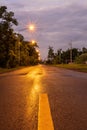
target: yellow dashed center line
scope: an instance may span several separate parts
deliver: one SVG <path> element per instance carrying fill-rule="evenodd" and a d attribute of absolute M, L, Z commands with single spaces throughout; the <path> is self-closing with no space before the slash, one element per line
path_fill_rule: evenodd
<path fill-rule="evenodd" d="M 38 130 L 54 130 L 52 118 L 50 108 L 47 94 L 43 93 L 45 94 L 40 94 L 39 97 L 39 106 L 38 119 Z"/>

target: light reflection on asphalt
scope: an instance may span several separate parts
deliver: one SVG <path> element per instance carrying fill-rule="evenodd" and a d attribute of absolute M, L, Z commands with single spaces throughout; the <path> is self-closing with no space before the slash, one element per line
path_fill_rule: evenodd
<path fill-rule="evenodd" d="M 32 71 L 26 75 L 27 81 L 29 77 L 29 81 L 31 79 L 33 83 L 30 91 L 29 92 L 29 96 L 27 98 L 27 106 L 26 117 L 30 116 L 31 114 L 32 116 L 33 111 L 36 106 L 36 104 L 38 100 L 38 96 L 41 91 L 42 93 L 42 88 L 41 79 L 45 73 L 45 71 L 41 68 L 43 67 L 39 66 Z M 30 105 L 31 103 L 31 107 Z"/>

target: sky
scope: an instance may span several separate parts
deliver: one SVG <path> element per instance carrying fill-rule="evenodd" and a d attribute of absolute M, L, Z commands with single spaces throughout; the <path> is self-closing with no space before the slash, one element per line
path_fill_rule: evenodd
<path fill-rule="evenodd" d="M 15 18 L 17 18 L 19 24 L 16 28 L 15 26 L 15 31 L 16 31 L 22 34 L 26 40 L 30 40 L 28 41 L 34 40 L 38 43 L 41 55 L 41 56 L 44 60 L 47 56 L 48 48 L 49 46 L 53 46 L 55 51 L 62 48 L 62 50 L 64 50 L 70 48 L 70 44 L 72 41 L 72 47 L 81 48 L 84 46 L 85 47 L 87 47 L 87 0 L 0 0 L 0 6 L 4 5 L 7 6 L 8 10 L 9 11 L 13 11 L 15 14 Z M 35 24 L 36 28 L 34 32 L 30 32 L 28 29 L 24 30 L 21 30 L 24 28 L 31 23 Z"/>

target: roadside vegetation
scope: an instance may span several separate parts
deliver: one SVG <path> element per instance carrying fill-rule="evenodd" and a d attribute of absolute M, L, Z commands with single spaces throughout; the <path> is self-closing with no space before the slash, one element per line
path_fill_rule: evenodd
<path fill-rule="evenodd" d="M 39 55 L 37 51 L 38 46 L 36 42 L 33 45 L 31 41 L 26 41 L 22 35 L 18 33 L 15 32 L 13 28 L 13 26 L 18 26 L 18 22 L 16 18 L 15 20 L 14 13 L 10 11 L 10 12 L 7 11 L 7 7 L 5 6 L 0 6 L 0 68 L 4 68 L 4 70 L 7 69 L 15 68 L 19 66 L 23 66 L 34 65 L 38 64 L 39 60 Z M 0 71 L 3 71 L 3 69 L 0 69 Z"/>
<path fill-rule="evenodd" d="M 74 70 L 82 72 L 86 72 L 87 74 L 87 65 L 85 64 L 60 64 L 55 66 L 58 66 L 56 67 L 62 68 Z"/>
<path fill-rule="evenodd" d="M 7 69 L 9 68 L 0 68 L 0 74 L 3 73 L 9 72 L 19 69 L 23 68 L 23 66 L 19 67 L 11 68 Z"/>
<path fill-rule="evenodd" d="M 71 51 L 71 49 L 66 49 L 68 50 L 64 51 L 61 49 L 60 49 L 55 52 L 54 51 L 53 47 L 49 46 L 48 51 L 48 56 L 46 61 L 44 62 L 49 65 L 54 65 L 58 67 L 63 68 L 69 69 L 76 70 L 84 72 L 87 72 L 87 48 L 83 47 L 82 49 L 74 48 L 73 47 Z"/>

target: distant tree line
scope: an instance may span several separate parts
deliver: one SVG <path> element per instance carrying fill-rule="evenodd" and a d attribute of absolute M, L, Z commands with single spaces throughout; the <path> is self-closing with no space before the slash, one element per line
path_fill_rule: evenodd
<path fill-rule="evenodd" d="M 22 35 L 15 32 L 13 28 L 13 25 L 17 26 L 18 24 L 18 23 L 14 16 L 14 13 L 10 11 L 10 12 L 7 11 L 7 7 L 5 6 L 0 6 L 0 67 L 8 68 L 12 68 L 20 65 L 25 66 L 30 65 L 34 65 L 38 63 L 38 54 L 36 50 L 37 44 L 38 43 L 36 43 L 32 45 L 32 43 L 28 41 L 25 41 L 23 36 Z"/>
<path fill-rule="evenodd" d="M 55 53 L 53 47 L 49 46 L 48 50 L 48 54 L 46 63 L 49 64 L 63 64 L 61 63 L 66 64 L 67 64 L 71 62 L 71 57 L 72 59 L 72 63 L 73 62 L 82 64 L 87 63 L 87 48 L 83 47 L 82 49 L 74 48 L 73 47 L 71 51 L 71 49 L 66 49 L 68 50 L 64 51 L 62 49 L 58 49 Z M 72 53 L 72 57 L 70 55 L 70 53 Z"/>

